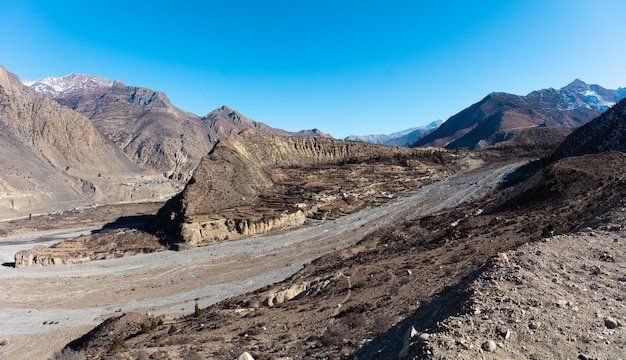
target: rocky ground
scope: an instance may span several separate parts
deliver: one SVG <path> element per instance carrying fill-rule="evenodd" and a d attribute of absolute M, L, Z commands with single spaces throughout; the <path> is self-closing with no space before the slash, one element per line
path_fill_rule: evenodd
<path fill-rule="evenodd" d="M 459 313 L 445 319 L 423 333 L 422 338 L 428 340 L 420 342 L 420 334 L 411 338 L 406 356 L 431 353 L 427 357 L 435 359 L 474 359 L 480 357 L 497 359 L 626 359 L 626 305 L 624 297 L 626 293 L 626 236 L 624 216 L 625 208 L 616 211 L 619 218 L 595 229 L 588 228 L 578 233 L 551 237 L 537 243 L 526 244 L 492 259 L 481 274 L 462 292 L 469 297 L 462 305 Z"/>
<path fill-rule="evenodd" d="M 374 231 L 363 235 L 358 243 L 322 256 L 285 281 L 205 307 L 189 310 L 187 316 L 163 318 L 154 314 L 129 314 L 112 319 L 69 346 L 93 358 L 235 358 L 246 350 L 256 359 L 316 358 L 391 359 L 405 354 L 408 358 L 468 358 L 499 356 L 503 358 L 620 358 L 624 355 L 621 297 L 623 290 L 624 257 L 621 230 L 623 221 L 616 217 L 613 224 L 598 228 L 603 216 L 621 208 L 625 177 L 621 172 L 626 156 L 615 152 L 567 159 L 555 164 L 515 187 L 502 190 L 450 209 L 440 208 L 430 215 L 406 213 Z M 588 233 L 577 231 L 588 227 L 597 228 Z M 415 330 L 414 336 L 405 336 L 412 326 Z M 504 261 L 493 262 L 498 253 Z M 587 239 L 603 239 L 594 244 Z M 152 330 L 152 319 L 158 323 Z M 546 248 L 554 242 L 554 250 Z"/>
<path fill-rule="evenodd" d="M 223 243 L 180 252 L 167 251 L 74 265 L 47 267 L 14 268 L 6 267 L 0 268 L 1 286 L 0 306 L 3 310 L 1 321 L 4 325 L 0 330 L 0 340 L 5 343 L 0 349 L 0 356 L 16 359 L 46 358 L 109 316 L 138 311 L 174 321 L 179 315 L 193 313 L 195 298 L 203 308 L 233 295 L 245 293 L 282 280 L 316 258 L 355 243 L 376 229 L 436 211 L 483 195 L 496 185 L 515 165 L 510 165 L 444 181 L 423 187 L 406 196 L 389 198 L 386 203 L 332 220 L 314 220 L 300 229 Z"/>

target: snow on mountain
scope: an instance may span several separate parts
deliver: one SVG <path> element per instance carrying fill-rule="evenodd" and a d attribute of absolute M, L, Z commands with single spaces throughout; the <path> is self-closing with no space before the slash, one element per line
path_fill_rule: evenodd
<path fill-rule="evenodd" d="M 82 90 L 91 90 L 101 88 L 108 88 L 113 85 L 113 81 L 112 81 L 100 76 L 96 76 L 74 73 L 61 77 L 48 77 L 41 79 L 32 81 L 26 80 L 22 81 L 24 85 L 31 87 L 34 90 L 52 98 L 55 98 L 67 92 L 74 92 Z"/>
<path fill-rule="evenodd" d="M 571 110 L 582 108 L 591 109 L 597 109 L 601 111 L 605 111 L 614 105 L 626 95 L 626 89 L 622 88 L 615 90 L 606 89 L 598 85 L 594 84 L 589 85 L 578 79 L 558 90 L 552 89 L 547 89 L 531 92 L 528 97 L 535 97 L 544 98 L 555 94 L 548 94 L 552 93 L 558 94 L 561 98 L 556 101 L 557 109 L 562 111 Z"/>

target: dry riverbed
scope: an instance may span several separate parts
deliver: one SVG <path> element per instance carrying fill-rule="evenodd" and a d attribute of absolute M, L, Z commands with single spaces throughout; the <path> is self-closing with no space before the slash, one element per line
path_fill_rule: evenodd
<path fill-rule="evenodd" d="M 407 196 L 377 207 L 368 209 L 330 221 L 313 222 L 299 229 L 265 236 L 260 236 L 179 252 L 167 251 L 58 267 L 38 267 L 18 269 L 7 267 L 0 268 L 0 305 L 2 309 L 0 333 L 0 357 L 16 359 L 46 358 L 59 350 L 68 342 L 111 315 L 122 312 L 141 311 L 158 315 L 193 312 L 196 298 L 199 305 L 204 307 L 229 297 L 251 291 L 282 280 L 299 270 L 303 265 L 324 254 L 352 245 L 369 233 L 384 226 L 431 213 L 483 195 L 495 186 L 516 164 L 443 181 L 423 187 Z"/>

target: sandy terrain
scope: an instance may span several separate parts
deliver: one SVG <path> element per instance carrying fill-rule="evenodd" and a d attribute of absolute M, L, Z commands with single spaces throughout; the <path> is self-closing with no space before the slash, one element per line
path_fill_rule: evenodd
<path fill-rule="evenodd" d="M 121 312 L 142 311 L 157 314 L 186 313 L 193 311 L 195 298 L 204 307 L 234 295 L 245 293 L 288 277 L 313 259 L 331 251 L 349 246 L 373 231 L 387 225 L 437 211 L 480 196 L 495 186 L 505 174 L 515 168 L 516 164 L 463 177 L 449 179 L 421 188 L 408 196 L 375 208 L 370 208 L 336 220 L 311 223 L 297 230 L 244 239 L 181 252 L 169 251 L 60 267 L 0 268 L 0 306 L 3 310 L 0 316 L 0 342 L 7 341 L 0 349 L 0 358 L 23 359 L 44 358 L 61 349 L 66 343 L 113 314 Z M 12 251 L 19 238 L 5 237 L 0 245 L 0 252 Z"/>

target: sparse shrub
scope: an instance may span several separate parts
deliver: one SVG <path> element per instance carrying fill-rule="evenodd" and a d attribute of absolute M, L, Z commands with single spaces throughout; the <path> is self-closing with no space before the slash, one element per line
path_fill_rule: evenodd
<path fill-rule="evenodd" d="M 157 323 L 158 326 L 160 326 L 164 324 L 163 320 L 161 319 L 159 319 Z"/>
<path fill-rule="evenodd" d="M 145 333 L 143 334 L 149 333 L 151 329 L 149 325 L 146 323 L 142 323 L 141 326 L 141 333 Z"/>
<path fill-rule="evenodd" d="M 195 317 L 199 317 L 203 315 L 204 314 L 204 310 L 200 309 L 198 304 L 196 301 L 195 305 L 195 309 L 194 314 Z"/>
<path fill-rule="evenodd" d="M 115 351 L 128 349 L 128 346 L 123 339 L 116 335 L 114 338 L 112 346 L 112 350 Z"/>
<path fill-rule="evenodd" d="M 169 327 L 168 334 L 172 334 L 178 331 L 177 327 L 173 324 Z"/>
<path fill-rule="evenodd" d="M 546 225 L 542 230 L 542 237 L 549 237 L 553 235 L 554 235 L 554 229 L 555 231 L 554 225 L 550 223 L 551 224 Z"/>
<path fill-rule="evenodd" d="M 158 322 L 154 319 L 152 319 L 150 329 L 152 330 L 157 329 L 158 325 Z"/>
<path fill-rule="evenodd" d="M 344 339 L 348 339 L 351 333 L 348 327 L 341 323 L 336 323 L 334 324 L 330 324 L 326 330 L 319 339 L 323 346 L 334 346 L 338 345 L 342 343 Z"/>

